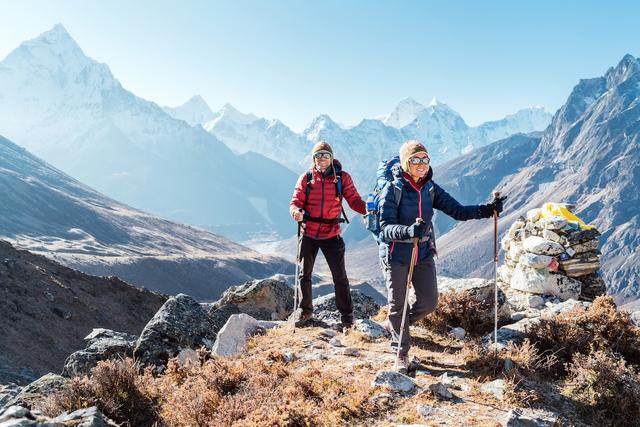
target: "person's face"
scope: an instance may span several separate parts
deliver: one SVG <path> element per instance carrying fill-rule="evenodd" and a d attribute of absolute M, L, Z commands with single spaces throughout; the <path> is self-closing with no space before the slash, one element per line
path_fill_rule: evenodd
<path fill-rule="evenodd" d="M 329 167 L 331 160 L 331 153 L 330 153 L 326 151 L 320 151 L 314 154 L 314 161 L 317 168 L 321 170 L 324 170 Z"/>
<path fill-rule="evenodd" d="M 409 159 L 410 175 L 415 178 L 420 179 L 426 176 L 429 169 L 429 157 L 424 153 L 419 153 Z"/>

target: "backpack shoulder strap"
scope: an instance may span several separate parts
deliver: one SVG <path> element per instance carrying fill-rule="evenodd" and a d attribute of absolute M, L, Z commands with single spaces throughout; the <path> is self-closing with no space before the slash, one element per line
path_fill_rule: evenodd
<path fill-rule="evenodd" d="M 393 186 L 395 199 L 396 203 L 396 207 L 399 207 L 402 195 L 402 184 L 396 181 L 392 181 L 391 185 Z"/>
<path fill-rule="evenodd" d="M 313 174 L 311 171 L 307 171 L 306 174 L 306 178 L 305 197 L 305 204 L 307 203 L 311 190 L 311 185 L 313 178 Z"/>

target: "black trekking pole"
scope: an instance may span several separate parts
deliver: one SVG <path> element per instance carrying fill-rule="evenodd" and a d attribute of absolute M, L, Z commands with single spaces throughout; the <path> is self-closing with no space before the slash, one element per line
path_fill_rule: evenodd
<path fill-rule="evenodd" d="M 302 227 L 303 221 L 297 221 L 297 247 L 296 262 L 295 277 L 294 296 L 293 319 L 293 333 L 295 333 L 296 325 L 296 319 L 295 319 L 298 308 L 301 293 L 300 284 L 300 269 L 302 261 L 301 258 L 301 250 L 302 238 L 303 234 L 302 231 Z"/>

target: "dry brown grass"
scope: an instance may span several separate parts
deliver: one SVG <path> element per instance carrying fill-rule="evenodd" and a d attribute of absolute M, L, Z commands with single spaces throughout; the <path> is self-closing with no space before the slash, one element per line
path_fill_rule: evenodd
<path fill-rule="evenodd" d="M 46 415 L 56 416 L 64 411 L 70 412 L 79 409 L 95 405 L 108 417 L 124 426 L 135 426 L 152 425 L 159 420 L 155 399 L 146 392 L 146 379 L 151 375 L 143 376 L 139 375 L 139 366 L 131 359 L 124 360 L 102 361 L 91 371 L 91 376 L 77 377 L 70 380 L 61 391 L 44 400 L 39 407 Z"/>
<path fill-rule="evenodd" d="M 437 333 L 445 333 L 454 327 L 462 327 L 470 336 L 480 336 L 492 330 L 493 326 L 493 304 L 490 302 L 481 302 L 475 299 L 466 291 L 459 292 L 445 292 L 440 294 L 437 309 L 421 322 L 423 326 Z"/>
<path fill-rule="evenodd" d="M 549 373 L 557 377 L 563 377 L 566 373 L 566 364 L 570 362 L 576 353 L 583 354 L 588 353 L 590 348 L 608 350 L 622 355 L 629 364 L 640 365 L 640 332 L 633 324 L 628 313 L 623 311 L 618 311 L 611 296 L 600 296 L 594 300 L 593 304 L 586 310 L 579 306 L 566 313 L 550 318 L 542 318 L 539 323 L 532 325 L 527 335 L 530 340 L 540 351 L 555 355 L 556 361 L 548 367 Z"/>
<path fill-rule="evenodd" d="M 568 368 L 568 374 L 564 390 L 567 395 L 578 402 L 584 415 L 596 425 L 611 426 L 637 426 L 640 419 L 640 376 L 637 370 L 627 365 L 621 357 L 610 352 L 599 350 L 595 350 L 587 355 L 577 353 Z"/>

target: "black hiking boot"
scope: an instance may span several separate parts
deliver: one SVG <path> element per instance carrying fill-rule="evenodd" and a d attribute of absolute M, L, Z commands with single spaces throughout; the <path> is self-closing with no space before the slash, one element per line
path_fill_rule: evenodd
<path fill-rule="evenodd" d="M 295 322 L 295 326 L 298 327 L 306 326 L 313 318 L 313 314 L 312 312 L 302 311 L 299 316 L 297 320 Z"/>

